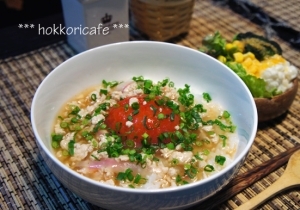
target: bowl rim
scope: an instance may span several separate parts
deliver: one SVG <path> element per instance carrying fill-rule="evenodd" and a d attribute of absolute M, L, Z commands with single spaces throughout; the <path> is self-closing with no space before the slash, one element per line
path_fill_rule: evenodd
<path fill-rule="evenodd" d="M 118 191 L 126 193 L 141 194 L 163 194 L 168 192 L 172 192 L 185 191 L 185 190 L 197 187 L 199 185 L 205 184 L 225 174 L 236 166 L 248 153 L 255 139 L 257 128 L 258 120 L 257 111 L 253 113 L 253 129 L 249 135 L 249 141 L 238 156 L 236 156 L 232 162 L 227 166 L 223 169 L 217 173 L 210 176 L 204 179 L 185 185 L 160 189 L 148 189 L 134 188 L 134 189 L 115 186 L 112 186 L 92 179 L 78 173 L 68 167 L 56 158 L 54 154 L 51 150 L 46 147 L 38 133 L 34 116 L 35 109 L 37 97 L 47 79 L 53 74 L 63 68 L 66 63 L 72 62 L 80 57 L 94 52 L 95 51 L 102 50 L 106 48 L 115 47 L 119 45 L 155 45 L 153 44 L 169 47 L 177 48 L 181 50 L 185 50 L 200 54 L 205 57 L 218 63 L 230 72 L 236 79 L 240 81 L 245 90 L 248 94 L 252 98 L 251 103 L 253 110 L 256 110 L 255 102 L 249 90 L 242 80 L 230 69 L 226 65 L 214 58 L 198 50 L 193 49 L 182 45 L 164 42 L 156 41 L 125 41 L 123 42 L 114 43 L 96 47 L 77 54 L 69 58 L 61 63 L 57 66 L 49 73 L 45 77 L 37 88 L 32 100 L 30 118 L 31 116 L 31 125 L 35 136 L 35 140 L 47 155 L 55 164 L 59 166 L 68 173 L 83 181 L 96 186 L 99 187 L 115 191 Z"/>

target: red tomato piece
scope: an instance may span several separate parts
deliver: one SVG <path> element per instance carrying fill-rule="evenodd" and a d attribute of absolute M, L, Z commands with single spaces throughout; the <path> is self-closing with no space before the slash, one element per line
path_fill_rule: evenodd
<path fill-rule="evenodd" d="M 141 146 L 141 142 L 143 134 L 147 133 L 150 138 L 151 144 L 158 144 L 158 137 L 161 133 L 166 132 L 172 132 L 176 131 L 175 127 L 179 125 L 180 118 L 177 114 L 173 115 L 174 119 L 171 120 L 170 116 L 172 112 L 170 108 L 165 105 L 159 105 L 154 101 L 160 99 L 160 97 L 157 97 L 150 101 L 144 101 L 145 95 L 141 96 L 135 96 L 130 98 L 138 98 L 139 107 L 138 113 L 134 113 L 135 111 L 129 104 L 130 97 L 119 101 L 117 105 L 110 108 L 107 115 L 105 122 L 107 126 L 111 129 L 115 131 L 121 136 L 123 140 L 130 139 L 134 141 L 136 147 Z M 160 115 L 166 116 L 162 119 L 159 119 L 158 115 L 162 116 Z"/>

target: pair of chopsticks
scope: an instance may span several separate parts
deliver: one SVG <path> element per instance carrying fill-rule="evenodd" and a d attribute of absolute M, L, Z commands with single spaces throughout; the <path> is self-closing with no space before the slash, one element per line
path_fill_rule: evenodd
<path fill-rule="evenodd" d="M 232 197 L 261 179 L 282 166 L 287 163 L 291 155 L 296 151 L 300 149 L 300 144 L 296 144 L 295 147 L 291 148 L 256 167 L 242 174 L 236 176 L 221 190 L 215 195 L 202 202 L 198 205 L 191 207 L 190 210 L 194 210 L 213 209 L 224 202 L 228 200 Z"/>

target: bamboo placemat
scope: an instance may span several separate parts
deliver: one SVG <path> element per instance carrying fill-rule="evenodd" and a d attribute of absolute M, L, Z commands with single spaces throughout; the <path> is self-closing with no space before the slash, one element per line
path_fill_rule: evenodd
<path fill-rule="evenodd" d="M 63 41 L 55 44 L 20 55 L 0 60 L 0 147 L 0 209 L 100 209 L 76 196 L 62 185 L 49 170 L 39 153 L 30 124 L 30 107 L 35 90 L 48 73 L 61 63 L 76 53 Z M 295 101 L 286 114 L 270 122 L 259 124 L 257 135 L 254 143 L 244 165 L 240 170 L 241 174 L 283 152 L 300 142 L 300 92 L 298 91 Z M 226 7 L 218 5 L 208 0 L 197 0 L 195 6 L 189 34 L 169 41 L 196 49 L 200 48 L 203 37 L 218 30 L 228 39 L 232 38 L 236 33 L 251 31 L 263 35 L 264 33 L 262 27 L 255 24 L 230 10 Z M 285 165 L 220 205 L 218 209 L 233 209 L 243 203 L 263 190 L 280 177 L 284 171 Z M 300 209 L 300 188 L 295 188 L 281 193 L 264 204 L 260 209 Z M 291 63 L 300 68 L 300 53 L 284 41 L 274 37 L 274 40 L 278 41 L 283 49 L 284 55 Z M 283 19 L 289 19 L 288 15 L 296 15 L 281 11 L 279 17 Z M 144 39 L 136 31 L 132 30 L 132 39 Z M 295 13 L 300 13 L 300 8 L 296 9 L 289 6 L 283 8 L 290 9 Z M 275 0 L 283 4 L 289 5 L 287 1 Z M 276 11 L 270 10 L 275 17 Z M 299 21 L 293 24 L 299 25 Z"/>

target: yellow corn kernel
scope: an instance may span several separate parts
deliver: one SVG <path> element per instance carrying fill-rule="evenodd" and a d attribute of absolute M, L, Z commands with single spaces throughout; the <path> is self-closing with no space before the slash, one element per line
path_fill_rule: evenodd
<path fill-rule="evenodd" d="M 259 70 L 262 71 L 272 66 L 272 65 L 267 64 L 269 63 L 262 62 L 260 65 Z"/>
<path fill-rule="evenodd" d="M 235 46 L 231 43 L 227 43 L 225 47 L 225 48 L 227 51 L 233 48 Z"/>
<path fill-rule="evenodd" d="M 258 70 L 256 65 L 254 65 L 250 66 L 248 69 L 247 67 L 247 71 L 248 73 L 253 75 L 256 76 L 257 70 Z"/>
<path fill-rule="evenodd" d="M 245 53 L 244 56 L 245 58 L 256 59 L 255 56 L 252 52 L 247 52 L 249 53 Z"/>
<path fill-rule="evenodd" d="M 272 57 L 271 57 L 275 64 L 282 63 L 286 61 L 283 57 L 277 54 L 276 54 Z"/>
<path fill-rule="evenodd" d="M 245 60 L 242 62 L 242 64 L 245 68 L 246 66 L 246 68 L 251 66 L 252 64 L 252 59 L 249 57 L 247 57 L 243 59 Z"/>
<path fill-rule="evenodd" d="M 244 43 L 240 42 L 242 41 L 236 40 L 234 42 L 233 40 L 233 45 L 239 50 L 237 51 L 243 52 L 244 48 Z"/>
<path fill-rule="evenodd" d="M 243 62 L 244 56 L 241 52 L 237 52 L 233 54 L 235 61 L 239 63 Z"/>
<path fill-rule="evenodd" d="M 253 61 L 252 59 L 253 66 L 254 64 L 257 68 L 258 67 L 262 64 L 261 63 L 259 60 L 255 59 Z"/>
<path fill-rule="evenodd" d="M 223 63 L 227 62 L 226 61 L 226 58 L 224 56 L 220 55 L 219 57 L 218 55 L 218 60 L 222 62 Z"/>

